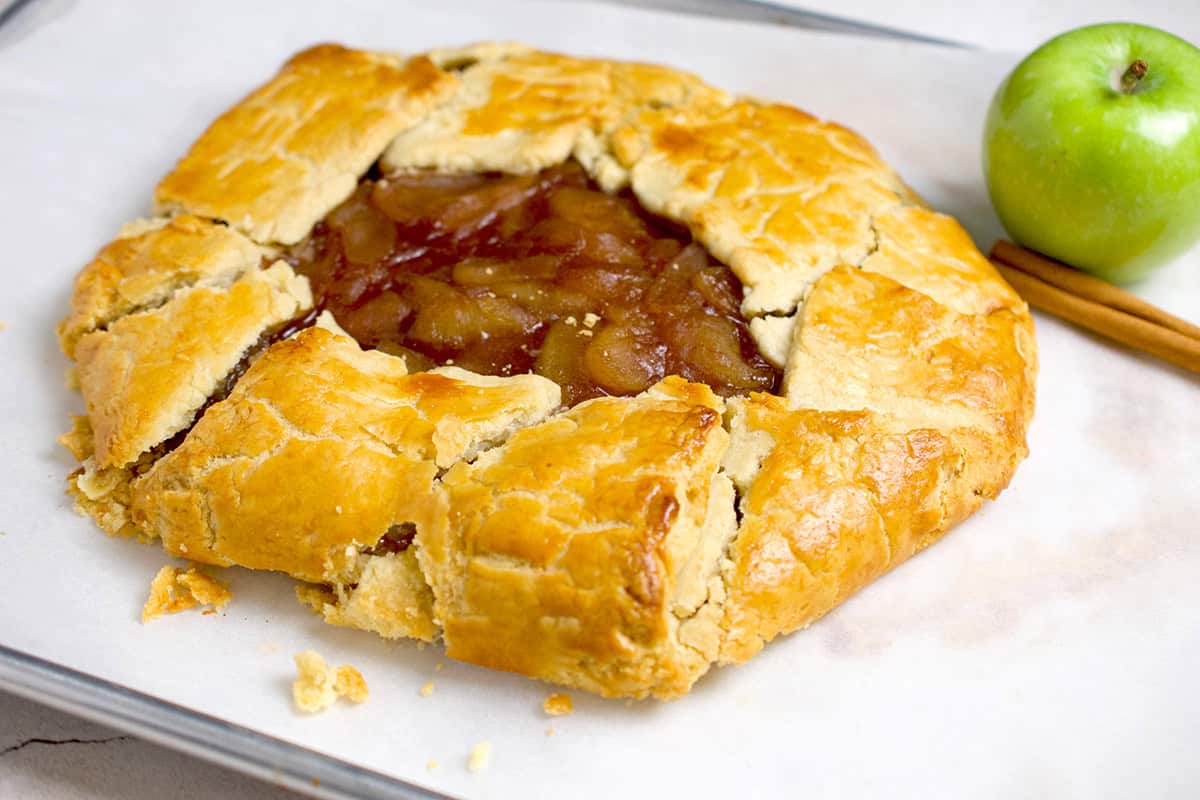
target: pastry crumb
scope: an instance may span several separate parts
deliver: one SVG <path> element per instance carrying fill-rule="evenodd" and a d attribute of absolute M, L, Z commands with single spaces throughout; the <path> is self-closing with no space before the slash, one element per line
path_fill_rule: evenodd
<path fill-rule="evenodd" d="M 426 766 L 427 770 L 433 771 L 437 769 L 439 765 L 436 759 L 428 759 Z"/>
<path fill-rule="evenodd" d="M 142 610 L 142 623 L 166 614 L 175 613 L 200 605 L 212 606 L 213 613 L 231 601 L 232 594 L 224 584 L 201 572 L 193 565 L 186 570 L 168 565 L 160 569 L 152 581 L 149 596 Z"/>
<path fill-rule="evenodd" d="M 293 699 L 296 706 L 306 712 L 318 712 L 333 704 L 341 696 L 354 703 L 361 703 L 367 699 L 369 692 L 365 679 L 357 669 L 350 665 L 343 665 L 331 670 L 320 655 L 314 651 L 306 651 L 293 656 L 299 674 L 293 683 Z"/>
<path fill-rule="evenodd" d="M 444 662 L 438 662 L 435 666 L 435 671 L 440 671 L 445 667 Z"/>
<path fill-rule="evenodd" d="M 194 565 L 177 577 L 177 582 L 183 586 L 200 605 L 210 605 L 217 609 L 221 608 L 232 598 L 232 594 L 224 584 L 209 576 L 198 571 Z"/>
<path fill-rule="evenodd" d="M 547 696 L 543 703 L 543 712 L 549 716 L 561 716 L 573 713 L 573 701 L 570 693 L 555 693 Z"/>
<path fill-rule="evenodd" d="M 8 325 L 7 321 L 0 320 L 0 332 L 2 332 L 7 329 Z"/>
<path fill-rule="evenodd" d="M 555 733 L 555 729 L 551 726 L 546 729 L 545 733 L 546 737 L 552 737 Z"/>
<path fill-rule="evenodd" d="M 346 697 L 351 703 L 361 703 L 367 699 L 369 692 L 366 682 L 361 673 L 351 665 L 341 665 L 336 671 L 335 690 L 339 696 Z"/>
<path fill-rule="evenodd" d="M 71 419 L 72 423 L 72 429 L 58 438 L 58 443 L 67 449 L 77 461 L 84 462 L 93 455 L 94 445 L 94 437 L 89 419 L 84 415 L 73 415 Z"/>
<path fill-rule="evenodd" d="M 583 324 L 588 328 L 592 328 L 600 321 L 601 317 L 593 312 L 587 312 L 583 319 Z"/>
<path fill-rule="evenodd" d="M 476 744 L 472 749 L 469 756 L 467 766 L 469 771 L 473 773 L 481 772 L 488 769 L 490 763 L 492 751 L 492 745 L 490 741 L 483 741 Z"/>
<path fill-rule="evenodd" d="M 428 697 L 434 694 L 435 688 L 435 683 L 431 680 L 421 686 L 419 693 L 422 697 Z"/>

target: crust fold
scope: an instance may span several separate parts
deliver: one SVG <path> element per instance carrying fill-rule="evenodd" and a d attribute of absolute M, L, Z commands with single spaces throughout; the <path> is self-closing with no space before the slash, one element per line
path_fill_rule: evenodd
<path fill-rule="evenodd" d="M 397 137 L 384 154 L 381 162 L 388 171 L 430 168 L 454 172 L 502 171 L 529 174 L 575 157 L 604 189 L 613 192 L 628 183 L 628 171 L 612 157 L 608 140 L 614 130 L 645 107 L 726 104 L 730 98 L 687 73 L 658 66 L 576 58 L 537 51 L 517 45 L 486 44 L 433 53 L 439 63 L 471 65 L 461 73 L 462 88 L 448 103 L 432 112 L 427 119 Z"/>
<path fill-rule="evenodd" d="M 82 336 L 132 312 L 153 307 L 166 301 L 177 290 L 205 282 L 223 281 L 257 266 L 265 254 L 253 242 L 229 229 L 189 215 L 183 215 L 171 220 L 160 218 L 130 224 L 77 275 L 70 314 L 59 326 L 58 332 L 63 352 L 74 359 L 76 344 Z"/>
<path fill-rule="evenodd" d="M 519 431 L 503 445 L 448 471 L 442 480 L 448 513 L 417 534 L 418 556 L 435 594 L 434 611 L 451 657 L 611 695 L 673 697 L 684 694 L 714 659 L 718 613 L 700 614 L 704 605 L 722 600 L 709 595 L 710 580 L 718 575 L 725 542 L 733 532 L 732 494 L 716 473 L 729 438 L 721 424 L 722 403 L 705 387 L 672 379 L 638 398 L 603 398 L 589 401 L 536 426 Z"/>
<path fill-rule="evenodd" d="M 986 314 L 961 314 L 878 273 L 839 266 L 820 279 L 804 307 L 785 375 L 785 394 L 791 406 L 830 410 L 872 409 L 947 430 L 963 426 L 978 427 L 1000 438 L 1013 449 L 1016 461 L 1024 457 L 1024 433 L 1033 411 L 1032 323 L 1026 311 L 1003 308 Z"/>
<path fill-rule="evenodd" d="M 195 415 L 248 350 L 269 327 L 291 319 L 313 302 L 306 279 L 296 276 L 286 263 L 280 261 L 268 269 L 250 271 L 227 286 L 201 286 L 180 290 L 165 306 L 119 318 L 105 329 L 85 334 L 76 345 L 78 377 L 95 436 L 95 460 L 100 467 L 122 467 L 189 425 Z"/>
<path fill-rule="evenodd" d="M 512 426 L 534 422 L 558 406 L 559 392 L 554 383 L 532 375 L 477 383 L 459 376 L 430 373 L 407 374 L 402 360 L 373 351 L 362 351 L 354 341 L 315 326 L 269 348 L 248 370 L 227 399 L 210 407 L 180 446 L 162 458 L 133 487 L 132 518 L 143 531 L 161 538 L 168 552 L 206 563 L 283 571 L 308 582 L 340 584 L 354 583 L 365 565 L 361 561 L 393 529 L 410 523 L 422 527 L 438 510 L 433 484 L 440 464 L 452 463 Z"/>
<path fill-rule="evenodd" d="M 426 57 L 416 57 L 407 61 L 330 44 L 313 47 L 294 56 L 275 77 L 216 120 L 157 188 L 154 203 L 159 214 L 183 212 L 226 222 L 258 242 L 290 244 L 301 240 L 318 220 L 352 193 L 358 177 L 368 169 L 394 136 L 424 117 L 430 108 L 456 90 L 455 76 L 437 69 Z"/>
<path fill-rule="evenodd" d="M 818 276 L 835 265 L 860 263 L 876 245 L 871 219 L 901 204 L 904 185 L 865 140 L 845 128 L 820 120 L 794 108 L 742 99 L 727 107 L 703 106 L 646 111 L 614 135 L 614 147 L 618 160 L 630 169 L 633 190 L 646 209 L 686 224 L 695 236 L 717 259 L 729 265 L 745 287 L 743 312 L 748 316 L 792 311 Z"/>

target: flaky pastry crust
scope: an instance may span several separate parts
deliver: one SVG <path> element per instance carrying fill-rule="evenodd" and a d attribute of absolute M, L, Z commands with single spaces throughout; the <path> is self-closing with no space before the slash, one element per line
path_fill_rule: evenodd
<path fill-rule="evenodd" d="M 166 301 L 178 289 L 208 282 L 222 281 L 257 267 L 264 255 L 262 248 L 232 230 L 191 215 L 183 214 L 173 219 L 159 218 L 131 223 L 80 272 L 76 280 L 70 316 L 61 323 L 58 331 L 63 351 L 71 358 L 75 358 L 75 347 L 80 337 L 134 311 L 149 309 Z"/>
<path fill-rule="evenodd" d="M 776 635 L 807 626 L 870 581 L 927 546 L 1003 487 L 1010 464 L 986 460 L 1006 453 L 976 428 L 937 427 L 872 411 L 826 411 L 791 407 L 781 398 L 758 394 L 730 401 L 732 444 L 724 466 L 741 491 L 739 532 L 731 547 L 725 581 L 731 592 L 723 616 L 720 660 L 725 663 L 745 661 Z"/>
<path fill-rule="evenodd" d="M 229 398 L 208 410 L 181 445 L 159 460 L 135 483 L 131 508 L 134 521 L 146 534 L 160 539 L 168 552 L 205 563 L 284 571 L 313 583 L 353 584 L 363 566 L 362 560 L 393 527 L 425 524 L 434 510 L 434 481 L 440 466 L 450 465 L 514 427 L 533 423 L 559 406 L 558 386 L 533 374 L 492 379 L 453 369 L 407 374 L 402 360 L 374 351 L 362 351 L 353 340 L 314 326 L 272 347 L 248 369 Z"/>
<path fill-rule="evenodd" d="M 267 269 L 249 271 L 227 286 L 195 286 L 180 290 L 168 303 L 155 309 L 121 317 L 106 328 L 83 335 L 76 346 L 78 378 L 95 436 L 95 460 L 100 467 L 126 466 L 140 455 L 187 426 L 224 378 L 267 329 L 291 319 L 313 302 L 308 284 L 281 261 Z"/>
<path fill-rule="evenodd" d="M 859 135 L 788 106 L 739 99 L 726 106 L 703 105 L 645 111 L 614 135 L 614 149 L 619 161 L 629 169 L 634 192 L 647 209 L 687 224 L 698 241 L 733 270 L 745 287 L 743 309 L 749 316 L 793 311 L 815 278 L 837 264 L 859 264 L 876 245 L 872 218 L 900 205 L 905 188 L 898 177 Z"/>
<path fill-rule="evenodd" d="M 638 398 L 602 398 L 589 401 L 540 424 L 517 432 L 503 445 L 449 470 L 440 482 L 449 512 L 436 518 L 420 536 L 418 556 L 435 595 L 434 615 L 441 623 L 448 656 L 613 695 L 674 697 L 685 692 L 714 659 L 723 590 L 718 574 L 721 558 L 735 529 L 731 485 L 717 470 L 729 438 L 721 423 L 724 403 L 705 388 L 672 378 Z"/>
<path fill-rule="evenodd" d="M 283 571 L 305 582 L 297 592 L 326 622 L 444 644 L 452 657 L 609 695 L 678 698 L 712 665 L 744 661 L 776 636 L 807 626 L 874 578 L 923 549 L 1003 489 L 1026 452 L 1025 433 L 1033 412 L 1036 348 L 1029 311 L 953 219 L 928 209 L 861 136 L 788 106 L 735 97 L 671 68 L 550 54 L 516 44 L 483 43 L 402 58 L 324 44 L 297 55 L 271 80 L 214 122 L 156 190 L 156 218 L 128 227 L 79 274 L 70 315 L 58 329 L 65 353 L 75 358 L 88 412 L 62 440 L 83 464 L 69 484 L 79 506 L 109 532 L 159 539 L 169 552 L 199 562 Z M 272 258 L 276 245 L 296 242 L 351 192 L 366 170 L 530 173 L 574 158 L 605 191 L 631 191 L 645 209 L 684 227 L 743 283 L 743 312 L 763 356 L 785 370 L 781 396 L 755 394 L 723 401 L 705 386 L 670 377 L 637 397 L 604 397 L 561 410 L 559 387 L 538 376 L 486 377 L 451 367 L 410 374 L 403 359 L 362 349 L 329 318 L 261 349 L 281 323 L 302 316 L 313 304 L 306 280 Z"/>
<path fill-rule="evenodd" d="M 260 242 L 293 243 L 304 237 L 315 222 L 351 194 L 358 179 L 395 135 L 422 118 L 432 107 L 456 89 L 455 76 L 437 69 L 426 57 L 416 57 L 403 62 L 387 55 L 352 50 L 336 45 L 320 45 L 293 56 L 277 76 L 217 119 L 155 190 L 155 208 L 162 215 L 181 211 L 223 221 Z"/>

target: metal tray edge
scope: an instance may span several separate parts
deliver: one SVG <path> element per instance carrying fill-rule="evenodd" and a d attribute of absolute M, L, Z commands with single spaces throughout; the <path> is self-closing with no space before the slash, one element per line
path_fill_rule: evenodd
<path fill-rule="evenodd" d="M 79 671 L 0 645 L 0 689 L 90 720 L 309 796 L 331 800 L 368 799 L 446 800 L 447 796 L 264 734 Z"/>

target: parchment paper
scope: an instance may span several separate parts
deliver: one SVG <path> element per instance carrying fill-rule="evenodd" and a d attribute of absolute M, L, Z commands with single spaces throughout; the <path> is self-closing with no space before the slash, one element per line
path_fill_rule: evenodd
<path fill-rule="evenodd" d="M 931 550 L 876 583 L 809 630 L 777 641 L 744 668 L 715 670 L 680 702 L 627 704 L 575 694 L 576 714 L 551 720 L 540 711 L 549 686 L 445 660 L 440 651 L 326 626 L 297 604 L 285 577 L 228 570 L 236 600 L 220 615 L 186 613 L 142 626 L 137 619 L 150 579 L 167 558 L 156 548 L 108 538 L 72 512 L 61 490 L 72 460 L 54 442 L 83 403 L 65 388 L 53 327 L 65 312 L 74 273 L 127 220 L 146 212 L 153 185 L 213 117 L 267 76 L 293 51 L 319 40 L 407 50 L 485 38 L 517 38 L 564 51 L 669 62 L 736 90 L 792 102 L 864 132 L 929 202 L 960 217 L 986 249 L 999 231 L 981 183 L 979 145 L 983 111 L 1014 57 L 820 35 L 584 4 L 400 3 L 366 0 L 305 6 L 284 2 L 135 3 L 38 0 L 0 34 L 1 274 L 0 331 L 0 642 L 25 651 L 420 784 L 472 797 L 760 796 L 1089 797 L 1189 797 L 1200 791 L 1200 692 L 1200 581 L 1200 381 L 1046 318 L 1037 318 L 1042 368 L 1031 456 L 1005 494 Z M 291 654 L 309 648 L 360 667 L 371 686 L 370 701 L 305 718 L 290 708 Z M 1179 313 L 1200 319 L 1200 257 L 1194 252 L 1141 287 L 1141 294 Z M 481 739 L 495 745 L 490 770 L 467 773 L 466 754 Z M 437 685 L 430 698 L 417 693 L 428 679 Z"/>

